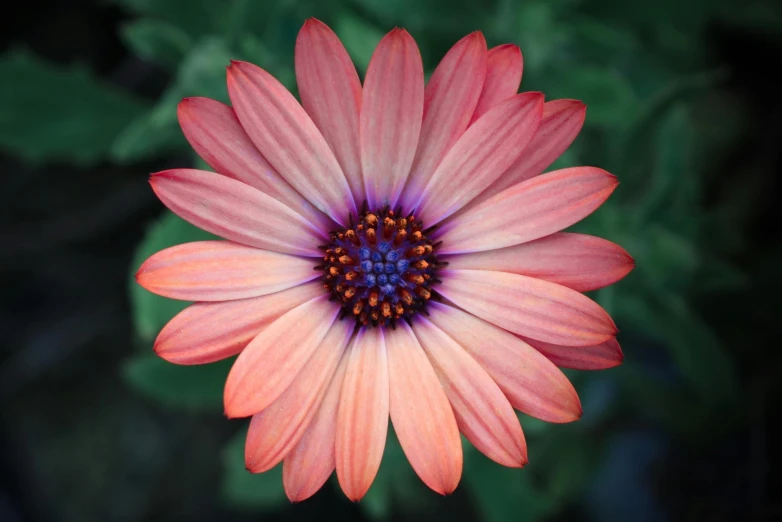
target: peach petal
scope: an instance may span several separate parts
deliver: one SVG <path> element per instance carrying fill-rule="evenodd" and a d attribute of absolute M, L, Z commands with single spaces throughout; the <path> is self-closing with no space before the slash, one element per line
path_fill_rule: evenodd
<path fill-rule="evenodd" d="M 298 88 L 303 106 L 326 140 L 338 161 L 346 177 L 355 201 L 364 201 L 364 193 L 359 142 L 359 119 L 361 110 L 362 88 L 357 72 L 346 50 L 338 38 L 330 28 L 312 17 L 305 22 L 297 38 L 295 50 L 295 66 Z"/>
<path fill-rule="evenodd" d="M 480 451 L 493 460 L 503 465 L 513 467 L 523 467 L 527 462 L 527 449 L 523 433 L 518 419 L 511 405 L 501 390 L 488 373 L 454 340 L 426 319 L 422 318 L 414 323 L 414 331 L 431 362 L 450 401 L 460 429 L 471 443 Z"/>
<path fill-rule="evenodd" d="M 571 346 L 590 346 L 604 342 L 614 337 L 618 331 L 609 315 L 596 303 L 582 294 L 560 285 L 521 275 L 499 272 L 472 270 L 446 270 L 438 274 L 442 281 L 437 287 L 437 291 L 461 308 L 498 326 L 517 334 L 552 343 Z"/>
<path fill-rule="evenodd" d="M 409 174 L 420 135 L 424 100 L 424 82 L 423 67 L 419 50 L 412 36 L 402 29 L 397 28 L 388 33 L 377 46 L 369 64 L 364 85 L 360 123 L 360 135 L 361 157 L 365 190 L 370 209 L 387 204 L 394 206 Z"/>
<path fill-rule="evenodd" d="M 156 353 L 165 360 L 177 364 L 188 365 L 214 362 L 240 353 L 251 340 L 277 319 L 292 309 L 322 294 L 323 290 L 321 282 L 313 282 L 297 286 L 277 293 L 259 297 L 234 301 L 210 303 L 206 302 L 193 304 L 181 312 L 165 325 L 157 337 L 154 347 Z"/>
<path fill-rule="evenodd" d="M 142 287 L 156 294 L 175 299 L 195 301 L 225 301 L 271 294 L 311 280 L 320 275 L 313 269 L 314 261 L 310 259 L 252 248 L 226 241 L 202 241 L 182 244 L 162 250 L 146 260 L 136 273 L 136 280 Z"/>
<path fill-rule="evenodd" d="M 361 329 L 347 355 L 349 359 L 343 384 L 337 420 L 335 451 L 337 478 L 344 493 L 351 501 L 359 501 L 366 493 L 378 472 L 384 449 L 387 435 L 389 412 L 389 374 L 386 348 L 382 328 Z"/>
<path fill-rule="evenodd" d="M 513 407 L 536 418 L 555 423 L 571 422 L 580 418 L 582 411 L 577 393 L 565 375 L 549 360 L 522 340 L 506 331 L 459 309 L 434 302 L 430 308 L 430 321 L 462 346 L 488 373 L 508 398 Z"/>
<path fill-rule="evenodd" d="M 251 416 L 265 409 L 283 393 L 293 381 L 317 348 L 335 320 L 339 307 L 328 301 L 328 295 L 322 295 L 289 311 L 255 337 L 239 356 L 230 371 L 225 385 L 224 398 L 226 415 L 231 418 Z"/>
<path fill-rule="evenodd" d="M 443 495 L 452 493 L 457 486 L 461 476 L 463 460 L 459 429 L 447 396 L 421 346 L 407 323 L 401 321 L 395 330 L 387 330 L 385 334 L 386 346 L 388 353 L 390 396 L 390 414 L 394 429 L 403 450 L 415 471 L 425 484 L 433 490 Z"/>

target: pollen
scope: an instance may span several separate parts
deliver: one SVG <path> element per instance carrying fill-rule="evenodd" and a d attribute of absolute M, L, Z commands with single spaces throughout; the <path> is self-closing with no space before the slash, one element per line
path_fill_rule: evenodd
<path fill-rule="evenodd" d="M 350 227 L 330 232 L 330 243 L 325 247 L 324 262 L 316 268 L 324 270 L 325 287 L 333 300 L 342 304 L 342 317 L 353 317 L 359 325 L 372 326 L 393 326 L 397 320 L 408 320 L 419 312 L 426 313 L 426 302 L 439 294 L 431 287 L 438 281 L 435 272 L 445 263 L 437 263 L 436 247 L 429 238 L 423 224 L 412 215 L 404 215 L 387 207 L 375 211 L 364 210 L 357 221 L 351 218 Z"/>

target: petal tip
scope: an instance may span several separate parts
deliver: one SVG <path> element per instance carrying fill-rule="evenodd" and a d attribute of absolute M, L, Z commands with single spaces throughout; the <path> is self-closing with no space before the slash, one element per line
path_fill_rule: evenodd
<path fill-rule="evenodd" d="M 522 51 L 518 45 L 509 43 L 499 45 L 491 50 L 497 53 L 502 53 L 506 57 L 505 59 L 515 62 L 523 63 Z"/>
<path fill-rule="evenodd" d="M 325 30 L 329 32 L 333 32 L 329 26 L 325 23 L 318 19 L 314 17 L 308 17 L 304 22 L 297 38 L 297 46 L 300 42 L 299 43 L 299 39 L 303 37 L 307 37 L 312 35 L 312 33 Z"/>
<path fill-rule="evenodd" d="M 340 476 L 338 471 L 337 478 L 341 488 L 347 498 L 352 502 L 357 503 L 365 496 L 374 480 L 374 476 L 368 481 L 355 480 L 355 479 L 348 481 L 344 480 L 340 480 Z"/>
<path fill-rule="evenodd" d="M 508 461 L 501 464 L 511 468 L 521 469 L 525 467 L 529 462 L 527 455 L 524 453 L 520 453 L 520 455 L 514 456 Z"/>
<path fill-rule="evenodd" d="M 446 485 L 442 492 L 437 492 L 444 496 L 448 496 L 454 493 L 458 486 L 458 481 L 457 479 L 456 483 Z"/>
<path fill-rule="evenodd" d="M 170 169 L 169 170 L 165 170 L 152 173 L 149 175 L 149 179 L 150 183 L 157 182 L 163 179 L 171 179 L 175 177 L 174 170 Z"/>
<path fill-rule="evenodd" d="M 470 40 L 474 41 L 475 44 L 482 45 L 482 47 L 486 48 L 486 41 L 484 36 L 481 30 L 476 30 L 471 33 L 467 36 Z"/>
<path fill-rule="evenodd" d="M 385 37 L 402 38 L 412 38 L 409 32 L 404 28 L 396 26 Z"/>
<path fill-rule="evenodd" d="M 170 346 L 166 343 L 165 339 L 161 339 L 163 331 L 161 331 L 154 342 L 153 347 L 153 352 L 158 356 L 164 360 L 171 363 L 178 364 L 175 357 L 172 357 L 169 352 Z"/>
<path fill-rule="evenodd" d="M 305 20 L 303 27 L 317 25 L 315 26 L 327 25 L 315 17 L 310 17 Z"/>
<path fill-rule="evenodd" d="M 585 111 L 586 105 L 582 100 L 570 99 L 563 99 L 562 102 L 563 108 L 570 109 L 581 110 Z"/>
<path fill-rule="evenodd" d="M 313 496 L 318 490 L 312 490 L 312 488 L 303 487 L 299 487 L 295 488 L 289 484 L 283 478 L 283 487 L 286 495 L 291 504 L 297 504 Z"/>
<path fill-rule="evenodd" d="M 629 254 L 626 250 L 622 249 L 621 255 L 625 264 L 628 266 L 628 273 L 633 270 L 636 266 L 636 261 L 633 256 Z"/>
<path fill-rule="evenodd" d="M 235 396 L 234 390 L 228 388 L 228 382 L 224 394 L 224 415 L 229 419 L 238 419 L 252 416 L 255 412 L 249 412 L 238 403 L 239 401 Z"/>
<path fill-rule="evenodd" d="M 244 73 L 247 68 L 253 66 L 247 62 L 239 60 L 231 59 L 226 67 L 227 69 L 229 79 L 232 79 L 233 76 L 238 73 Z"/>

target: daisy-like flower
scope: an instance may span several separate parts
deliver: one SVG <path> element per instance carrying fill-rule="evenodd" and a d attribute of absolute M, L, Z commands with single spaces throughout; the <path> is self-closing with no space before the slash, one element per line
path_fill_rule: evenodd
<path fill-rule="evenodd" d="M 596 237 L 560 232 L 598 208 L 618 185 L 615 177 L 598 168 L 576 167 L 540 175 L 572 142 L 586 117 L 584 104 L 570 100 L 544 101 L 542 93 L 517 93 L 522 74 L 522 55 L 514 44 L 488 49 L 480 31 L 464 37 L 447 53 L 425 86 L 422 61 L 414 39 L 402 28 L 389 32 L 374 51 L 363 86 L 344 47 L 326 24 L 309 19 L 295 42 L 295 68 L 302 104 L 268 73 L 250 63 L 232 62 L 226 80 L 232 107 L 205 98 L 187 98 L 179 106 L 179 120 L 189 143 L 215 172 L 177 168 L 152 175 L 150 184 L 163 203 L 185 220 L 226 240 L 183 244 L 152 255 L 138 271 L 137 280 L 146 289 L 169 298 L 197 301 L 174 318 L 159 334 L 154 348 L 161 357 L 176 364 L 204 364 L 239 354 L 225 384 L 224 400 L 227 417 L 252 417 L 246 443 L 246 465 L 251 472 L 263 472 L 282 462 L 285 492 L 293 502 L 314 495 L 334 470 L 345 495 L 356 502 L 367 492 L 379 468 L 390 420 L 412 468 L 427 486 L 444 495 L 456 489 L 462 472 L 461 433 L 479 450 L 503 466 L 522 467 L 528 461 L 525 439 L 514 408 L 545 421 L 561 423 L 578 419 L 582 411 L 575 389 L 557 366 L 585 369 L 609 368 L 622 362 L 614 323 L 603 309 L 581 293 L 614 283 L 630 271 L 634 262 L 621 247 Z"/>

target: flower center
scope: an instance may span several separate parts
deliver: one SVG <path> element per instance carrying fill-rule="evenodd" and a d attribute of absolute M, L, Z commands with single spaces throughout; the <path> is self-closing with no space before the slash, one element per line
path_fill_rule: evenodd
<path fill-rule="evenodd" d="M 402 318 L 410 318 L 420 311 L 425 311 L 426 302 L 433 296 L 432 285 L 438 283 L 435 272 L 443 263 L 438 264 L 435 253 L 437 246 L 426 236 L 431 230 L 423 230 L 422 223 L 412 215 L 406 216 L 387 207 L 373 212 L 364 211 L 356 224 L 351 217 L 350 227 L 330 233 L 331 241 L 326 247 L 325 263 L 317 267 L 325 270 L 325 288 L 332 294 L 332 300 L 342 302 L 342 317 L 353 316 L 360 325 L 384 326 Z"/>

